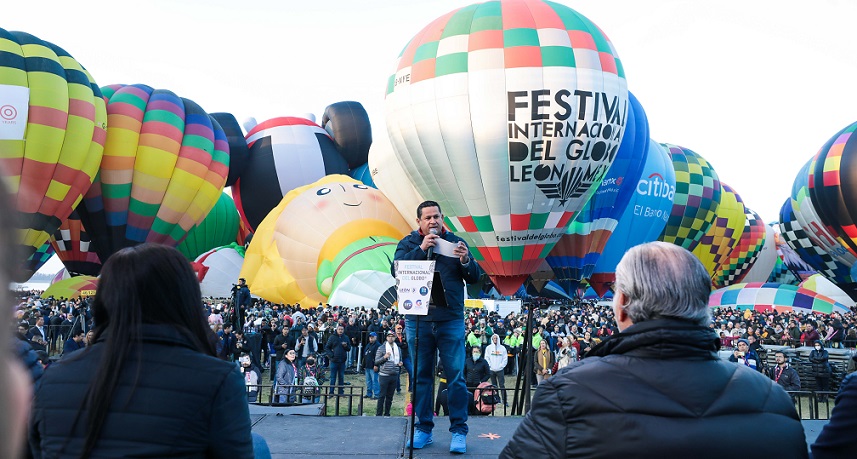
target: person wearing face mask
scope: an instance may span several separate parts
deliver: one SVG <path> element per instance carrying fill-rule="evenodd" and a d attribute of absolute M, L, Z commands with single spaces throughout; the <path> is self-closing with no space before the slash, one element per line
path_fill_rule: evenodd
<path fill-rule="evenodd" d="M 491 373 L 490 367 L 487 361 L 482 358 L 481 349 L 477 346 L 471 350 L 472 359 L 466 360 L 464 370 L 466 387 L 471 388 L 475 388 L 481 383 L 489 380 Z"/>
<path fill-rule="evenodd" d="M 261 377 L 260 373 L 256 367 L 252 365 L 251 361 L 250 354 L 246 352 L 242 352 L 239 357 L 240 369 L 245 381 L 248 402 L 255 403 L 257 400 L 258 393 Z"/>
<path fill-rule="evenodd" d="M 303 403 L 320 403 L 320 389 L 307 386 L 322 386 L 327 381 L 324 377 L 323 370 L 317 366 L 316 354 L 310 354 L 307 358 L 299 370 L 301 383 L 304 387 L 303 392 L 304 396 Z"/>
<path fill-rule="evenodd" d="M 379 347 L 375 356 L 375 364 L 379 369 L 379 391 L 378 404 L 376 410 L 376 416 L 390 416 L 390 410 L 395 390 L 396 381 L 399 379 L 400 372 L 403 365 L 402 358 L 402 351 L 396 341 L 396 334 L 392 331 L 388 331 L 386 335 L 386 340 L 385 344 Z"/>
<path fill-rule="evenodd" d="M 830 391 L 830 380 L 832 372 L 829 362 L 829 353 L 824 348 L 820 340 L 814 341 L 814 348 L 809 355 L 809 359 L 812 369 L 812 373 L 816 382 L 816 389 L 820 391 Z M 826 402 L 828 396 L 824 394 L 818 399 L 822 402 Z"/>

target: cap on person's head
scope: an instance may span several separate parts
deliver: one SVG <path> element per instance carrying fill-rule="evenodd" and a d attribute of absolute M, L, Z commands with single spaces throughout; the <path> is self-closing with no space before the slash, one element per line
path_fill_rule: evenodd
<path fill-rule="evenodd" d="M 749 346 L 750 343 L 749 342 L 747 339 L 742 338 L 737 341 L 738 345 L 739 344 L 743 342 L 745 345 Z"/>
<path fill-rule="evenodd" d="M 389 336 L 395 336 L 395 332 L 391 330 L 389 330 L 386 335 Z"/>
<path fill-rule="evenodd" d="M 368 336 L 371 337 L 377 337 L 377 333 L 375 332 L 370 332 Z"/>

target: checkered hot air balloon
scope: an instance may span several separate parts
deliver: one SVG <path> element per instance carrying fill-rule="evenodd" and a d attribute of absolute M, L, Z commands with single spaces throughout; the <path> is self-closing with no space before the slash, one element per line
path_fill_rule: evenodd
<path fill-rule="evenodd" d="M 857 127 L 857 121 L 841 130 L 825 143 L 810 163 L 807 180 L 810 198 L 822 222 L 841 245 L 849 251 L 851 256 L 857 256 L 857 179 L 853 172 L 857 167 L 857 135 L 853 135 Z"/>
<path fill-rule="evenodd" d="M 72 275 L 82 275 L 97 276 L 100 272 L 102 265 L 89 234 L 84 227 L 77 212 L 73 212 L 52 236 L 50 242 L 68 272 Z"/>
<path fill-rule="evenodd" d="M 722 189 L 718 203 L 716 213 L 711 225 L 692 252 L 703 264 L 714 282 L 717 272 L 722 268 L 722 264 L 728 259 L 728 255 L 737 244 L 743 233 L 746 220 L 744 203 L 740 197 L 731 187 L 721 182 Z"/>
<path fill-rule="evenodd" d="M 98 177 L 77 210 L 103 263 L 118 250 L 145 242 L 152 242 L 175 246 L 183 240 L 189 230 L 204 219 L 219 197 L 227 178 L 229 163 L 229 151 L 226 136 L 218 123 L 193 101 L 179 97 L 170 91 L 137 84 L 125 86 L 121 85 L 102 88 L 107 99 L 108 127 L 103 159 Z"/>
<path fill-rule="evenodd" d="M 46 242 L 35 251 L 24 263 L 22 269 L 23 269 L 23 273 L 22 277 L 30 277 L 44 265 L 55 253 L 53 247 L 51 247 L 50 243 Z"/>
<path fill-rule="evenodd" d="M 844 241 L 836 235 L 834 229 L 826 224 L 822 219 L 817 208 L 818 204 L 811 196 L 809 184 L 813 172 L 815 160 L 813 159 L 804 165 L 798 173 L 792 186 L 791 202 L 794 218 L 800 225 L 815 245 L 823 250 L 836 261 L 848 267 L 853 266 L 857 261 L 857 257 L 844 245 Z"/>
<path fill-rule="evenodd" d="M 676 191 L 671 214 L 659 240 L 675 244 L 692 251 L 709 229 L 717 214 L 717 207 L 720 200 L 721 186 L 718 175 L 712 166 L 702 157 L 691 150 L 676 145 L 662 144 L 668 151 L 672 159 L 676 178 Z"/>
<path fill-rule="evenodd" d="M 102 156 L 107 118 L 104 101 L 100 90 L 84 67 L 60 47 L 23 32 L 10 32 L 0 29 L 0 138 L 0 173 L 11 192 L 18 215 L 18 239 L 14 242 L 21 247 L 20 262 L 33 255 L 69 215 L 93 182 Z M 25 281 L 28 273 L 20 273 L 16 280 Z"/>
<path fill-rule="evenodd" d="M 582 15 L 561 4 L 539 0 L 503 0 L 475 4 L 452 11 L 431 22 L 405 46 L 387 83 L 386 97 L 387 129 L 398 159 L 419 194 L 440 204 L 448 227 L 466 240 L 475 258 L 503 294 L 513 294 L 541 262 L 564 233 L 568 223 L 589 199 L 613 162 L 623 135 L 629 108 L 624 71 L 611 42 L 598 27 Z"/>
<path fill-rule="evenodd" d="M 757 213 L 745 206 L 745 222 L 743 232 L 726 257 L 715 272 L 712 278 L 714 287 L 719 288 L 741 282 L 755 262 L 761 252 L 766 240 L 766 226 Z"/>

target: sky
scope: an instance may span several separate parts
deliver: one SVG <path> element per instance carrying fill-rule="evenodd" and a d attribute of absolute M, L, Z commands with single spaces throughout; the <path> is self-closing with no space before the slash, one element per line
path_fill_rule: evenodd
<path fill-rule="evenodd" d="M 766 222 L 776 221 L 798 171 L 834 133 L 857 120 L 857 91 L 853 90 L 857 66 L 853 51 L 853 25 L 857 15 L 857 3 L 849 0 L 780 1 L 560 0 L 597 24 L 612 41 L 625 69 L 628 86 L 646 110 L 653 140 L 685 146 L 703 156 L 714 166 L 722 182 L 729 184 Z M 313 113 L 319 121 L 326 105 L 347 99 L 361 102 L 369 113 L 375 144 L 388 144 L 384 115 L 384 89 L 398 55 L 412 37 L 434 19 L 472 1 L 334 0 L 320 2 L 251 0 L 58 1 L 44 0 L 37 2 L 9 2 L 3 6 L 0 28 L 24 31 L 62 47 L 86 67 L 99 85 L 143 83 L 194 100 L 209 112 L 227 111 L 240 121 L 251 116 L 261 122 L 272 117 Z M 56 271 L 53 262 L 42 270 Z"/>

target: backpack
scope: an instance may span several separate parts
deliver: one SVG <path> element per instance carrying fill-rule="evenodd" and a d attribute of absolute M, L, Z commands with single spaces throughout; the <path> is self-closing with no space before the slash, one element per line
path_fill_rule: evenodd
<path fill-rule="evenodd" d="M 487 382 L 481 382 L 474 392 L 474 407 L 477 413 L 482 414 L 489 414 L 493 412 L 497 404 L 501 402 L 501 399 L 497 387 Z"/>
<path fill-rule="evenodd" d="M 304 379 L 302 394 L 309 397 L 319 395 L 320 393 L 319 384 L 317 380 L 314 376 L 306 376 Z"/>

